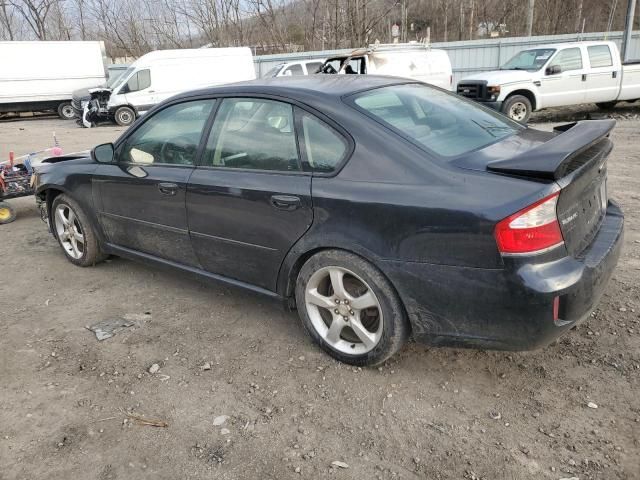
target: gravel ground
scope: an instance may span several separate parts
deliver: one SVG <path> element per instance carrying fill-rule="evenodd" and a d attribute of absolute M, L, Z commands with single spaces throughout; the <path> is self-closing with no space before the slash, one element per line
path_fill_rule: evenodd
<path fill-rule="evenodd" d="M 311 343 L 295 316 L 263 298 L 116 258 L 93 268 L 79 269 L 68 262 L 39 219 L 31 197 L 14 200 L 19 216 L 15 223 L 0 228 L 2 251 L 0 287 L 0 479 L 163 479 L 168 478 L 269 479 L 325 478 L 348 479 L 640 479 L 640 231 L 640 121 L 632 119 L 638 110 L 623 108 L 613 137 L 616 145 L 609 162 L 609 190 L 628 216 L 624 253 L 602 301 L 590 319 L 544 350 L 522 353 L 430 348 L 413 343 L 380 369 L 356 369 L 333 361 Z M 85 130 L 59 120 L 34 120 L 0 123 L 0 159 L 13 149 L 18 154 L 50 145 L 53 130 L 67 153 L 116 138 L 123 129 L 111 126 Z M 137 324 L 99 343 L 85 325 L 125 314 Z M 556 111 L 536 115 L 536 120 L 567 121 Z M 589 115 L 582 108 L 570 115 Z"/>

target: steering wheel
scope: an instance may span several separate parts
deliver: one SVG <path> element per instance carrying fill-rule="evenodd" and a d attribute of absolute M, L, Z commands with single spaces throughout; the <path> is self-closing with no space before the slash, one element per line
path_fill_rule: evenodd
<path fill-rule="evenodd" d="M 163 143 L 160 149 L 160 153 L 161 163 L 180 165 L 188 165 L 193 163 L 193 157 L 195 150 L 193 140 L 186 136 L 180 136 L 168 140 Z"/>

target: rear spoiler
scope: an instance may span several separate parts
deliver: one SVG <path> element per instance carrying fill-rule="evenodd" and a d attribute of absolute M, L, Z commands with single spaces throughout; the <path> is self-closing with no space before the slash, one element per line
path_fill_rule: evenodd
<path fill-rule="evenodd" d="M 490 162 L 486 168 L 491 171 L 507 174 L 553 180 L 561 179 L 566 169 L 564 167 L 574 158 L 610 134 L 616 123 L 615 120 L 589 120 L 571 123 L 555 127 L 554 132 L 558 134 L 550 140 L 534 148 L 509 159 Z"/>

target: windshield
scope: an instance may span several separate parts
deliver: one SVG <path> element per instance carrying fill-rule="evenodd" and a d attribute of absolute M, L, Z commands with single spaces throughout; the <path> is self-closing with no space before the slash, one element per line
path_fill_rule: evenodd
<path fill-rule="evenodd" d="M 130 68 L 125 69 L 127 70 L 110 70 L 109 73 L 109 77 L 107 82 L 106 83 L 106 87 L 111 88 L 115 85 L 115 84 L 123 75 L 127 75 L 127 76 L 134 70 Z"/>
<path fill-rule="evenodd" d="M 111 76 L 107 83 L 107 87 L 111 88 L 112 90 L 116 90 L 122 83 L 128 79 L 135 70 L 134 66 L 128 68 L 122 73 L 116 76 L 112 83 Z"/>
<path fill-rule="evenodd" d="M 284 62 L 273 67 L 266 72 L 262 77 L 263 78 L 269 78 L 276 77 L 279 71 L 284 65 Z"/>
<path fill-rule="evenodd" d="M 542 49 L 536 49 L 521 51 L 513 57 L 501 67 L 501 70 L 525 70 L 536 71 L 543 67 L 547 61 L 555 51 L 555 49 L 547 48 Z"/>
<path fill-rule="evenodd" d="M 385 87 L 367 91 L 356 96 L 354 102 L 359 109 L 419 146 L 442 157 L 454 157 L 485 147 L 517 132 L 524 128 L 506 117 L 476 105 L 455 95 L 420 84 L 405 84 Z"/>

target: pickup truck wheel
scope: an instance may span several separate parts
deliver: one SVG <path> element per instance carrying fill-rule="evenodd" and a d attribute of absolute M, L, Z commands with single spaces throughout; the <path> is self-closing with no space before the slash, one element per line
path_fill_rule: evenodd
<path fill-rule="evenodd" d="M 68 260 L 78 266 L 85 267 L 94 265 L 104 260 L 106 256 L 100 249 L 97 237 L 87 216 L 75 200 L 64 194 L 60 194 L 53 200 L 52 211 L 53 231 Z"/>
<path fill-rule="evenodd" d="M 612 109 L 616 106 L 617 102 L 616 101 L 612 101 L 610 102 L 604 102 L 596 103 L 596 105 L 599 109 L 604 110 L 608 110 Z"/>
<path fill-rule="evenodd" d="M 115 113 L 115 120 L 118 125 L 123 126 L 128 126 L 132 124 L 135 120 L 136 116 L 134 110 L 129 107 L 119 107 Z"/>
<path fill-rule="evenodd" d="M 71 103 L 67 102 L 59 103 L 57 110 L 58 115 L 61 119 L 68 120 L 73 120 L 75 117 L 75 113 Z"/>
<path fill-rule="evenodd" d="M 9 223 L 13 222 L 16 218 L 16 214 L 15 210 L 9 203 L 0 201 L 0 225 Z"/>
<path fill-rule="evenodd" d="M 513 120 L 523 124 L 526 124 L 530 117 L 532 111 L 532 107 L 531 103 L 527 97 L 520 95 L 514 95 L 507 98 L 503 103 L 501 110 L 503 113 Z"/>

